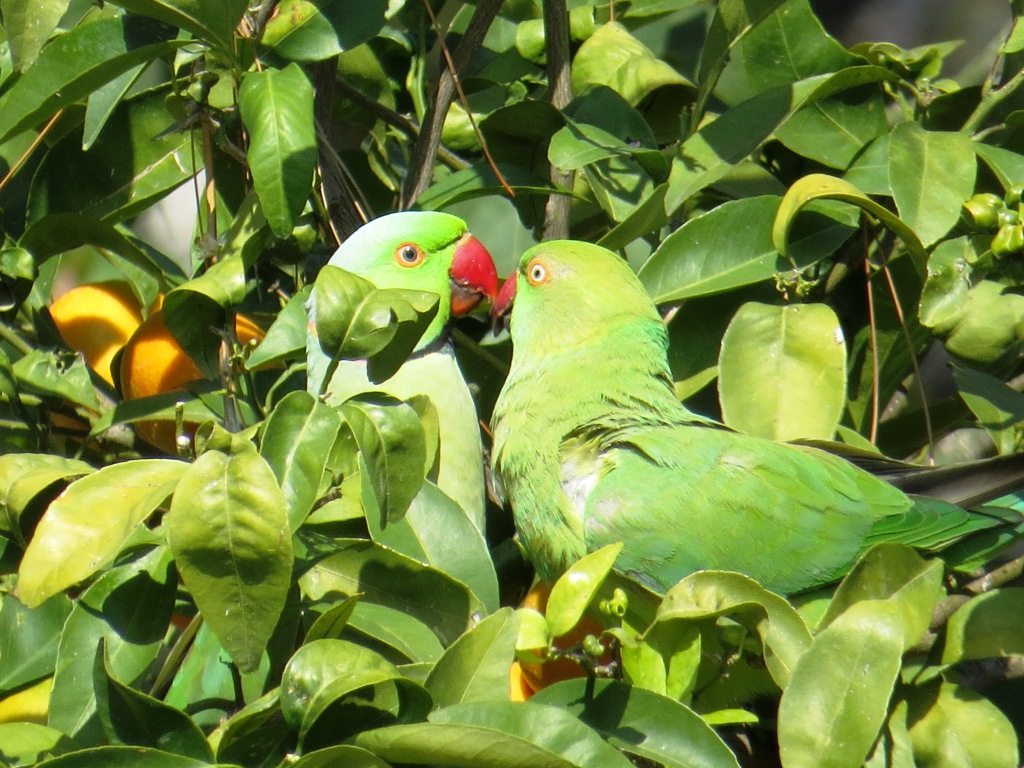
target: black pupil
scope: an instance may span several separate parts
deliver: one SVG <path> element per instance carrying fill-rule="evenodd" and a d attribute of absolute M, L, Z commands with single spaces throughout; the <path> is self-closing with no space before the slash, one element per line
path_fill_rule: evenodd
<path fill-rule="evenodd" d="M 407 246 L 402 249 L 401 256 L 405 261 L 410 263 L 414 262 L 417 258 L 417 253 L 415 249 L 411 246 Z"/>

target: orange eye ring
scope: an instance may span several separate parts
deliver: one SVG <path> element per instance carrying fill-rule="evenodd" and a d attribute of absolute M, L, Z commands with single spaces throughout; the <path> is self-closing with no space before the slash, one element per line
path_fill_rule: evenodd
<path fill-rule="evenodd" d="M 526 272 L 526 277 L 531 286 L 538 286 L 544 283 L 549 279 L 550 275 L 547 265 L 538 259 L 534 259 L 527 265 Z"/>
<path fill-rule="evenodd" d="M 412 243 L 404 243 L 397 247 L 394 253 L 394 261 L 403 267 L 415 267 L 421 264 L 425 259 L 425 255 L 421 248 Z"/>

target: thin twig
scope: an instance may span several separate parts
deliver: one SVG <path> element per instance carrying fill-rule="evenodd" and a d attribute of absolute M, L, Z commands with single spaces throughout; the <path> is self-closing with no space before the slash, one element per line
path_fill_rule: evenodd
<path fill-rule="evenodd" d="M 971 582 L 965 585 L 964 589 L 974 594 L 981 594 L 1003 585 L 1021 576 L 1024 572 L 1024 555 L 1023 555 L 1005 563 Z"/>
<path fill-rule="evenodd" d="M 977 106 L 964 123 L 961 132 L 968 133 L 974 133 L 987 116 L 1000 104 L 1015 93 L 1024 83 L 1024 69 L 1017 72 L 1002 86 L 998 88 L 994 88 L 995 80 L 1006 60 L 1003 55 L 995 56 L 981 89 L 981 97 Z M 1014 17 L 1006 36 L 1007 40 L 1012 36 L 1021 19 Z"/>
<path fill-rule="evenodd" d="M 62 115 L 64 110 L 60 109 L 49 120 L 29 146 L 19 157 L 0 181 L 0 190 L 2 190 L 14 175 L 18 171 L 44 139 L 55 123 Z"/>
<path fill-rule="evenodd" d="M 875 309 L 870 264 L 866 258 L 864 264 L 866 276 L 866 293 L 872 361 L 872 381 L 871 418 L 869 430 L 869 439 L 872 444 L 876 442 L 879 425 L 880 399 L 880 369 L 878 357 L 878 341 Z"/>

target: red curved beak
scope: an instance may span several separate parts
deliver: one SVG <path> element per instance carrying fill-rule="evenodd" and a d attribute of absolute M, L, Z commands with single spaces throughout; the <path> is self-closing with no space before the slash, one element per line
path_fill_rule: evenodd
<path fill-rule="evenodd" d="M 510 313 L 516 292 L 516 273 L 512 273 L 505 281 L 492 306 L 492 316 L 496 321 L 500 320 Z"/>
<path fill-rule="evenodd" d="M 494 300 L 498 292 L 498 280 L 495 266 L 488 251 L 473 235 L 466 233 L 457 244 L 451 268 L 449 272 L 451 280 L 451 316 L 460 316 L 469 312 L 477 306 L 484 297 Z"/>

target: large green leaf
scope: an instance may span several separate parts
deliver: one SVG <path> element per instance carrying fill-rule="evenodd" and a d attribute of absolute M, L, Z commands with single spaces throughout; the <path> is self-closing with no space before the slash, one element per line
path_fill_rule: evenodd
<path fill-rule="evenodd" d="M 131 746 L 102 746 L 89 749 L 82 749 L 39 763 L 39 768 L 208 768 L 211 764 L 205 760 L 200 760 L 155 749 Z"/>
<path fill-rule="evenodd" d="M 341 428 L 341 420 L 335 410 L 318 402 L 306 392 L 296 391 L 288 394 L 280 401 L 264 423 L 260 443 L 260 453 L 274 472 L 288 502 L 289 524 L 293 531 L 300 526 L 316 500 L 326 468 L 326 454 L 333 444 Z"/>
<path fill-rule="evenodd" d="M 189 466 L 181 461 L 153 459 L 109 465 L 72 483 L 48 508 L 40 522 L 21 562 L 18 589 L 20 598 L 29 606 L 37 606 L 52 596 L 85 579 L 112 560 L 137 527 L 169 497 Z"/>
<path fill-rule="evenodd" d="M 568 633 L 577 625 L 609 574 L 617 557 L 622 549 L 622 544 L 611 544 L 588 554 L 573 564 L 554 584 L 548 597 L 545 612 L 545 616 L 552 636 L 559 637 Z"/>
<path fill-rule="evenodd" d="M 0 4 L 6 33 L 10 48 L 12 62 L 18 71 L 23 72 L 32 66 L 45 42 L 55 29 L 68 8 L 71 0 L 3 0 Z"/>
<path fill-rule="evenodd" d="M 319 61 L 353 49 L 376 35 L 385 24 L 386 0 L 367 0 L 353 5 L 342 0 L 283 0 L 265 27 L 261 42 L 285 57 L 297 61 Z"/>
<path fill-rule="evenodd" d="M 863 601 L 850 608 L 817 635 L 810 647 L 799 660 L 780 702 L 778 733 L 780 754 L 786 767 L 855 768 L 863 763 L 885 720 L 889 701 L 899 671 L 903 646 L 902 620 L 893 604 L 879 601 Z"/>
<path fill-rule="evenodd" d="M 431 627 L 447 646 L 475 623 L 474 615 L 484 613 L 483 605 L 465 586 L 445 574 L 365 540 L 335 540 L 330 546 L 331 554 L 307 571 L 299 581 L 303 591 L 312 599 L 319 600 L 329 596 L 333 599 L 361 594 L 364 601 L 380 604 L 406 612 Z"/>
<path fill-rule="evenodd" d="M 161 749 L 200 760 L 213 760 L 213 752 L 200 729 L 186 713 L 118 681 L 105 652 L 105 644 L 101 641 L 96 651 L 93 675 L 97 712 L 109 742 Z"/>
<path fill-rule="evenodd" d="M 15 766 L 27 766 L 40 764 L 44 759 L 57 756 L 74 748 L 73 742 L 61 732 L 40 724 L 29 722 L 0 723 L 0 743 L 4 744 L 3 753 L 8 765 Z"/>
<path fill-rule="evenodd" d="M 105 642 L 112 675 L 121 682 L 129 685 L 137 683 L 156 658 L 166 633 L 178 585 L 178 575 L 167 547 L 158 547 L 137 560 L 108 570 L 83 594 L 68 617 L 61 635 L 53 686 L 51 693 L 48 725 L 75 737 L 81 745 L 103 742 L 103 733 L 96 715 L 96 701 L 93 683 L 93 668 L 96 649 L 101 639 Z"/>
<path fill-rule="evenodd" d="M 239 106 L 243 122 L 249 131 L 250 141 L 248 155 L 249 169 L 267 221 L 274 234 L 281 238 L 290 234 L 310 195 L 317 158 L 316 133 L 313 117 L 313 87 L 300 66 L 291 64 L 280 70 L 271 68 L 247 73 L 242 81 L 239 94 Z"/>
<path fill-rule="evenodd" d="M 750 578 L 737 573 L 718 571 L 700 571 L 686 577 L 667 592 L 657 610 L 657 621 L 662 622 L 680 619 L 690 620 L 721 616 L 727 616 L 747 626 L 759 635 L 763 646 L 766 665 L 779 686 L 785 688 L 799 659 L 811 644 L 811 636 L 802 618 L 784 598 L 766 590 Z"/>
<path fill-rule="evenodd" d="M 81 25 L 59 35 L 43 48 L 34 64 L 0 99 L 0 144 L 21 131 L 42 123 L 59 110 L 90 94 L 98 87 L 140 64 L 150 62 L 173 51 L 187 41 L 166 40 L 167 28 L 159 29 L 117 18 L 102 18 L 94 22 Z"/>
<path fill-rule="evenodd" d="M 889 175 L 893 196 L 901 217 L 915 232 L 925 246 L 933 245 L 958 221 L 962 205 L 973 193 L 977 163 L 971 140 L 965 133 L 929 131 L 914 122 L 905 122 L 896 126 L 889 136 Z"/>
<path fill-rule="evenodd" d="M 1018 765 L 1019 748 L 1014 728 L 1000 710 L 976 692 L 966 687 L 937 682 L 913 690 L 908 697 L 909 709 L 908 713 L 909 731 L 912 740 L 915 765 L 924 768 L 975 768 L 979 766 L 990 768 L 1012 768 Z"/>
<path fill-rule="evenodd" d="M 22 541 L 21 515 L 36 496 L 57 482 L 94 472 L 94 468 L 85 462 L 54 455 L 26 453 L 9 453 L 0 457 L 0 532 L 25 546 L 27 542 Z"/>
<path fill-rule="evenodd" d="M 943 664 L 952 664 L 962 661 L 987 658 L 1001 658 L 1013 655 L 1024 655 L 1024 588 L 1007 587 L 977 596 L 960 607 L 947 621 L 946 636 L 941 658 Z"/>
<path fill-rule="evenodd" d="M 61 594 L 35 608 L 29 609 L 12 595 L 5 594 L 0 597 L 0 696 L 23 687 L 27 684 L 45 677 L 53 672 L 63 625 L 72 607 L 71 600 Z"/>
<path fill-rule="evenodd" d="M 212 43 L 220 48 L 223 55 L 229 60 L 233 60 L 233 34 L 248 6 L 247 0 L 222 0 L 213 4 L 202 0 L 118 0 L 115 4 L 137 14 L 154 18 L 176 27 L 186 30 L 201 40 Z"/>
<path fill-rule="evenodd" d="M 774 306 L 751 302 L 743 305 L 733 318 L 723 337 L 719 362 L 719 392 L 724 422 L 733 428 L 758 436 L 782 441 L 803 438 L 832 439 L 846 399 L 846 346 L 841 326 L 833 310 L 827 304 L 809 304 Z"/>
<path fill-rule="evenodd" d="M 580 679 L 563 681 L 544 689 L 531 698 L 532 703 L 558 706 L 574 714 L 621 750 L 671 768 L 738 768 L 737 758 L 704 719 L 682 704 L 670 698 L 616 681 L 599 679 L 592 682 Z"/>
<path fill-rule="evenodd" d="M 233 454 L 212 449 L 202 454 L 181 478 L 165 519 L 169 540 L 183 579 L 205 619 L 242 671 L 255 671 L 280 615 L 291 583 L 293 561 L 287 501 L 268 465 L 251 444 Z"/>
<path fill-rule="evenodd" d="M 508 699 L 509 677 L 509 666 L 514 656 L 519 620 L 517 614 L 507 607 L 497 611 L 461 637 L 447 649 L 428 674 L 425 684 L 436 705 L 441 707 L 467 702 Z"/>
<path fill-rule="evenodd" d="M 406 403 L 383 394 L 370 394 L 349 399 L 340 406 L 340 410 L 352 433 L 360 452 L 362 471 L 366 476 L 379 513 L 382 527 L 390 521 L 400 519 L 406 512 L 424 482 L 426 452 L 424 430 L 414 409 Z"/>
<path fill-rule="evenodd" d="M 432 712 L 427 723 L 395 726 L 363 732 L 354 739 L 355 744 L 374 752 L 390 762 L 434 765 L 439 764 L 472 768 L 483 765 L 499 768 L 629 768 L 630 762 L 592 730 L 561 708 L 517 702 L 475 702 L 446 707 Z"/>

